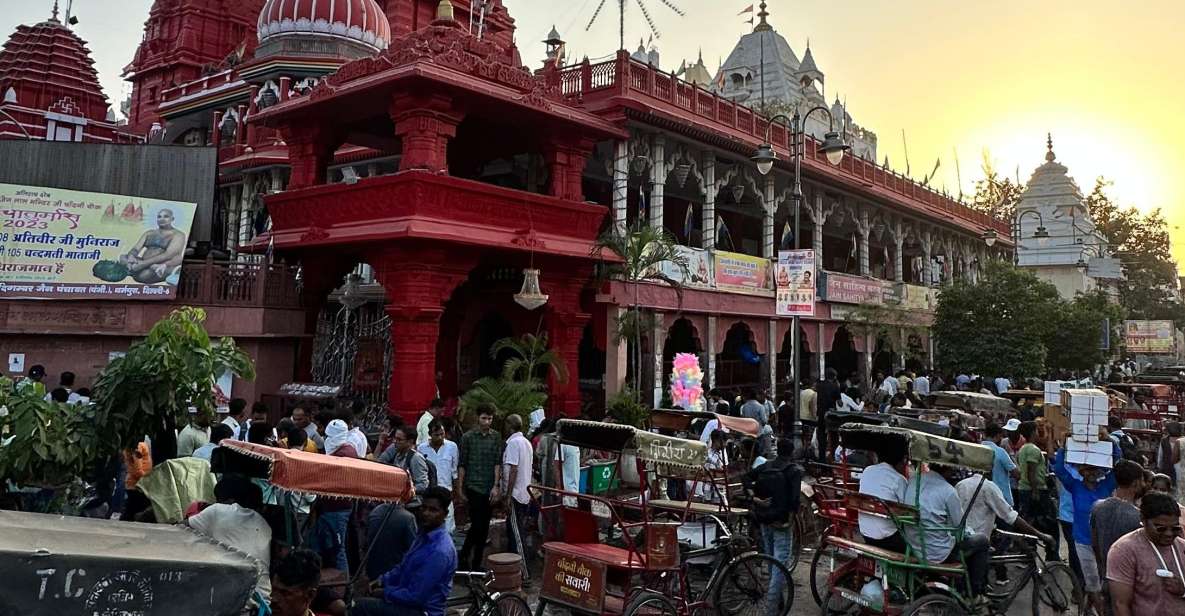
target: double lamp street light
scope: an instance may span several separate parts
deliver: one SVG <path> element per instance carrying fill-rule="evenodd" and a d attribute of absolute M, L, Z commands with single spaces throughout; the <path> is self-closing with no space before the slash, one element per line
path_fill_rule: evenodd
<path fill-rule="evenodd" d="M 775 122 L 781 120 L 789 123 L 791 156 L 794 170 L 792 194 L 793 208 L 793 235 L 795 246 L 798 246 L 800 231 L 800 209 L 804 199 L 801 181 L 801 166 L 806 146 L 805 123 L 812 113 L 821 112 L 827 116 L 829 129 L 818 149 L 831 165 L 839 165 L 847 151 L 851 149 L 843 140 L 840 134 L 834 131 L 834 119 L 827 107 L 817 106 L 802 114 L 797 109 L 792 117 L 780 113 L 767 121 L 764 142 L 751 157 L 761 175 L 768 175 L 778 158 L 771 143 L 770 133 Z M 800 339 L 799 316 L 795 315 L 792 319 L 791 372 L 793 384 L 793 397 L 791 403 L 790 435 L 797 449 L 799 445 L 801 432 L 800 417 L 800 396 L 801 378 L 799 372 L 799 353 Z M 783 433 L 787 427 L 783 424 Z"/>

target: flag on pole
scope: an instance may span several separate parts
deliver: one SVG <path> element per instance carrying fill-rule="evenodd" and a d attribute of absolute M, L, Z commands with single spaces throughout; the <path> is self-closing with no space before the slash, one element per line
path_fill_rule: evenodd
<path fill-rule="evenodd" d="M 750 4 L 749 6 L 742 10 L 737 14 L 738 16 L 747 13 L 753 13 L 754 9 L 754 5 Z"/>
<path fill-rule="evenodd" d="M 735 245 L 734 245 L 729 231 L 722 217 L 721 218 L 718 214 L 716 227 L 717 245 L 723 244 L 723 238 L 728 238 L 729 250 L 735 250 Z"/>
<path fill-rule="evenodd" d="M 638 209 L 639 215 L 639 224 L 647 224 L 649 220 L 646 201 L 646 195 L 641 185 L 639 185 L 639 205 Z"/>
<path fill-rule="evenodd" d="M 784 225 L 783 232 L 780 241 L 780 250 L 790 250 L 794 248 L 795 238 L 789 222 L 785 222 Z"/>
<path fill-rule="evenodd" d="M 690 238 L 693 227 L 694 215 L 693 217 L 694 210 L 693 206 L 690 202 L 686 209 L 684 224 L 684 237 L 690 241 Z"/>

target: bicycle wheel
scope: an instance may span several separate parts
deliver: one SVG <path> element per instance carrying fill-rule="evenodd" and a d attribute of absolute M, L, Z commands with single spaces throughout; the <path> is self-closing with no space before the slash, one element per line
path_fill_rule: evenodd
<path fill-rule="evenodd" d="M 794 585 L 787 568 L 784 564 L 765 554 L 750 553 L 730 561 L 724 566 L 712 596 L 712 602 L 718 613 L 725 616 L 766 615 L 788 616 L 793 605 L 794 595 Z M 781 584 L 775 584 L 780 578 Z"/>
<path fill-rule="evenodd" d="M 902 616 L 967 616 L 968 612 L 958 601 L 946 595 L 932 594 L 921 597 L 906 605 L 902 612 Z"/>
<path fill-rule="evenodd" d="M 1074 599 L 1079 593 L 1077 581 L 1070 567 L 1064 563 L 1058 562 L 1046 563 L 1044 570 L 1034 578 L 1032 600 L 1032 616 L 1043 616 L 1064 615 L 1071 611 Z"/>
<path fill-rule="evenodd" d="M 623 611 L 623 616 L 679 616 L 678 610 L 674 603 L 663 595 L 653 592 L 646 591 L 637 595 Z"/>
<path fill-rule="evenodd" d="M 813 599 L 817 605 L 821 606 L 824 594 L 827 590 L 830 577 L 843 566 L 853 560 L 853 555 L 832 545 L 824 544 L 812 556 L 810 568 L 810 585 Z"/>
<path fill-rule="evenodd" d="M 801 557 L 806 534 L 805 529 L 805 520 L 800 516 L 796 515 L 794 518 L 794 523 L 791 535 L 791 551 L 787 565 L 788 571 L 792 574 L 796 568 L 798 562 Z"/>

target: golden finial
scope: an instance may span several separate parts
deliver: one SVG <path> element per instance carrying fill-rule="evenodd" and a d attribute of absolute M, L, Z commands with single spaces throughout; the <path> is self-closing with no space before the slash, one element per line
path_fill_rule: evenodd
<path fill-rule="evenodd" d="M 1053 162 L 1056 160 L 1056 156 L 1053 150 L 1052 139 L 1051 133 L 1047 133 L 1047 152 L 1045 158 L 1046 162 Z"/>

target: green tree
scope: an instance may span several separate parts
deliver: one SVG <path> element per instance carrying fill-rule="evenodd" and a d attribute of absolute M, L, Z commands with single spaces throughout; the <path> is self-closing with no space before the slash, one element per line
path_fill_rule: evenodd
<path fill-rule="evenodd" d="M 985 151 L 981 167 L 984 177 L 976 182 L 975 186 L 976 190 L 969 207 L 975 210 L 1005 220 L 1011 220 L 1015 217 L 1016 208 L 1026 187 L 1017 180 L 1001 176 L 993 165 L 987 152 Z"/>
<path fill-rule="evenodd" d="M 539 378 L 541 369 L 550 369 L 559 383 L 566 383 L 568 378 L 567 366 L 563 359 L 553 350 L 548 347 L 548 335 L 544 333 L 537 336 L 533 334 L 527 334 L 519 338 L 508 337 L 497 341 L 491 346 L 490 355 L 496 359 L 505 349 L 515 356 L 506 360 L 503 367 L 503 379 L 523 381 Z"/>
<path fill-rule="evenodd" d="M 206 314 L 198 308 L 181 308 L 155 324 L 145 339 L 132 345 L 124 357 L 116 359 L 101 372 L 93 389 L 92 404 L 81 407 L 46 402 L 41 397 L 13 394 L 10 385 L 0 382 L 0 417 L 0 434 L 7 434 L 0 449 L 0 476 L 18 485 L 59 485 L 86 474 L 95 462 L 107 459 L 147 433 L 168 440 L 191 405 L 211 414 L 214 408 L 213 389 L 218 377 L 228 371 L 246 380 L 254 378 L 254 369 L 248 356 L 229 337 L 213 344 L 203 326 Z"/>
<path fill-rule="evenodd" d="M 1011 377 L 1026 377 L 1040 375 L 1043 371 L 1047 354 L 1046 343 L 1055 324 L 1055 314 L 1059 307 L 1058 293 L 1053 285 L 1038 279 L 1033 273 L 1004 262 L 988 261 L 981 270 L 978 282 L 960 281 L 945 288 L 940 296 L 932 330 L 936 341 L 936 360 L 945 370 Z"/>
<path fill-rule="evenodd" d="M 1185 309 L 1177 296 L 1177 269 L 1171 255 L 1170 227 L 1159 209 L 1145 215 L 1133 207 L 1121 208 L 1106 191 L 1111 183 L 1099 176 L 1093 189 L 1084 199 L 1092 219 L 1109 241 L 1113 253 L 1122 260 L 1125 279 L 1118 286 L 1120 303 L 1127 312 L 1129 319 L 1165 319 L 1177 321 L 1178 326 L 1185 326 Z"/>
<path fill-rule="evenodd" d="M 621 281 L 631 286 L 635 295 L 628 311 L 616 320 L 616 342 L 630 341 L 630 356 L 633 366 L 633 390 L 640 397 L 641 381 L 641 333 L 654 328 L 652 317 L 641 312 L 640 291 L 642 283 L 665 283 L 673 288 L 681 301 L 682 297 L 682 281 L 689 276 L 688 258 L 679 252 L 679 245 L 673 236 L 664 229 L 656 229 L 640 221 L 630 226 L 623 234 L 614 228 L 601 235 L 594 247 L 594 255 L 602 257 L 600 274 L 607 278 Z M 673 269 L 676 276 L 669 276 L 663 269 Z M 614 258 L 604 259 L 607 252 Z"/>
<path fill-rule="evenodd" d="M 1062 303 L 1054 315 L 1056 320 L 1045 343 L 1047 354 L 1046 366 L 1048 371 L 1067 370 L 1088 370 L 1107 361 L 1110 351 L 1103 350 L 1101 344 L 1105 323 L 1110 325 L 1110 341 L 1113 346 L 1117 344 L 1124 314 L 1123 308 L 1113 303 L 1105 291 L 1097 290 L 1090 293 L 1080 294 L 1071 301 Z"/>

